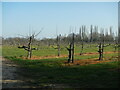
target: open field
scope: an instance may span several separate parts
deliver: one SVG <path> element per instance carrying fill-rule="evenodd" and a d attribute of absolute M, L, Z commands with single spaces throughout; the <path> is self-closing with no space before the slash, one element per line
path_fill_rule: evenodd
<path fill-rule="evenodd" d="M 99 55 L 97 51 L 98 51 L 98 48 L 93 45 L 92 47 L 88 48 L 87 44 L 85 47 L 86 47 L 83 52 L 84 54 L 79 56 L 80 48 L 81 47 L 75 46 L 75 62 L 72 64 L 71 62 L 70 64 L 66 63 L 68 58 L 67 55 L 68 53 L 66 49 L 62 49 L 61 51 L 61 55 L 59 58 L 57 55 L 57 50 L 50 47 L 49 48 L 45 47 L 40 49 L 41 50 L 33 51 L 33 56 L 31 60 L 24 58 L 27 54 L 27 53 L 25 50 L 21 49 L 19 49 L 16 47 L 3 46 L 2 51 L 3 49 L 3 56 L 10 60 L 14 61 L 16 64 L 20 66 L 20 71 L 19 69 L 18 74 L 24 77 L 29 80 L 29 83 L 36 87 L 46 87 L 67 88 L 65 87 L 71 88 L 75 87 L 84 88 L 118 88 L 119 86 L 119 80 L 120 68 L 118 65 L 118 52 L 114 52 L 114 48 L 112 46 L 106 47 L 105 48 L 105 52 L 103 61 L 98 61 L 98 57 Z"/>

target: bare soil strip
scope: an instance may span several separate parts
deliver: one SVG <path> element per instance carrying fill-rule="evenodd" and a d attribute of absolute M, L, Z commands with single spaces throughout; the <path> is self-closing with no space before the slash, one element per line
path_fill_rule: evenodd
<path fill-rule="evenodd" d="M 55 55 L 50 55 L 52 56 L 32 56 L 31 60 L 37 60 L 44 59 L 57 58 L 68 57 L 68 55 L 60 55 L 59 57 Z M 84 53 L 80 56 L 85 56 L 94 55 L 98 55 L 100 53 L 92 52 L 90 53 Z M 117 53 L 119 52 L 114 52 L 110 51 L 112 52 L 104 52 L 104 54 L 108 54 Z M 75 55 L 81 55 L 79 53 L 75 53 Z M 26 57 L 22 57 L 24 59 L 28 59 Z M 20 56 L 20 58 L 21 58 L 21 57 Z"/>

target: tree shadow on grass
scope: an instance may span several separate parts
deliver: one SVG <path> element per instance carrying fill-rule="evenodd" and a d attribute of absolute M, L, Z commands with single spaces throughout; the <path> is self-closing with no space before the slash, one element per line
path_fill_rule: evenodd
<path fill-rule="evenodd" d="M 116 68 L 118 67 L 117 62 L 110 62 L 98 64 L 83 66 L 78 65 L 74 66 L 63 66 L 62 63 L 64 62 L 49 60 L 17 60 L 14 58 L 10 58 L 13 60 L 18 64 L 21 66 L 21 67 L 18 73 L 20 75 L 27 79 L 31 86 L 38 87 L 61 88 L 82 88 L 118 88 L 119 86 L 119 76 L 120 72 L 116 71 L 117 70 L 113 70 L 111 71 L 110 69 Z"/>

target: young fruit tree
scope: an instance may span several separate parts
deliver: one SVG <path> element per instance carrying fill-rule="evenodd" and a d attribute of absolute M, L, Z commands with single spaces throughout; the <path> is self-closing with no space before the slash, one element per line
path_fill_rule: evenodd
<path fill-rule="evenodd" d="M 74 63 L 74 34 L 73 32 L 72 41 L 72 63 Z"/>
<path fill-rule="evenodd" d="M 67 49 L 69 53 L 68 58 L 68 63 L 70 63 L 72 55 L 71 52 L 72 54 L 72 43 L 70 43 L 69 45 L 69 49 L 67 46 L 66 49 Z"/>
<path fill-rule="evenodd" d="M 99 51 L 99 60 L 103 60 L 103 56 L 104 48 L 104 33 L 100 35 L 100 39 L 99 48 L 98 53 Z"/>
<path fill-rule="evenodd" d="M 20 47 L 19 45 L 18 48 L 22 48 L 28 52 L 27 57 L 29 60 L 32 56 L 32 50 L 37 50 L 37 48 L 32 48 L 32 44 L 34 40 L 35 37 L 39 35 L 41 31 L 39 33 L 35 34 L 35 33 L 29 36 L 28 38 L 28 42 L 27 46 L 24 45 Z"/>
<path fill-rule="evenodd" d="M 58 55 L 57 53 L 58 57 L 60 56 L 60 52 L 61 48 L 60 46 L 61 34 L 59 36 L 58 35 L 56 39 L 57 43 L 57 47 L 52 46 L 53 48 L 58 50 Z"/>
<path fill-rule="evenodd" d="M 72 40 L 69 45 L 69 49 L 67 46 L 66 49 L 67 49 L 69 53 L 68 58 L 68 62 L 69 64 L 72 60 L 72 63 L 74 63 L 74 34 L 73 32 L 72 39 Z"/>

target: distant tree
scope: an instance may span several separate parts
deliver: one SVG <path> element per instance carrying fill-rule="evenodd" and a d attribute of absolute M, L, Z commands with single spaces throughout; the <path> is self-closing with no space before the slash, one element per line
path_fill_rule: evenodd
<path fill-rule="evenodd" d="M 99 38 L 98 27 L 99 26 L 95 26 L 94 29 L 93 33 L 92 31 L 92 38 L 93 36 L 92 41 L 93 42 L 98 42 Z"/>
<path fill-rule="evenodd" d="M 84 45 L 84 28 L 85 30 L 84 26 L 82 26 L 82 30 L 81 39 L 81 48 L 80 55 L 84 54 L 83 53 Z"/>
<path fill-rule="evenodd" d="M 90 42 L 92 42 L 93 38 L 93 26 L 91 24 L 90 31 Z"/>
<path fill-rule="evenodd" d="M 109 36 L 110 42 L 111 42 L 115 41 L 114 40 L 112 29 L 112 28 L 111 26 L 109 30 L 110 32 L 110 38 Z"/>

